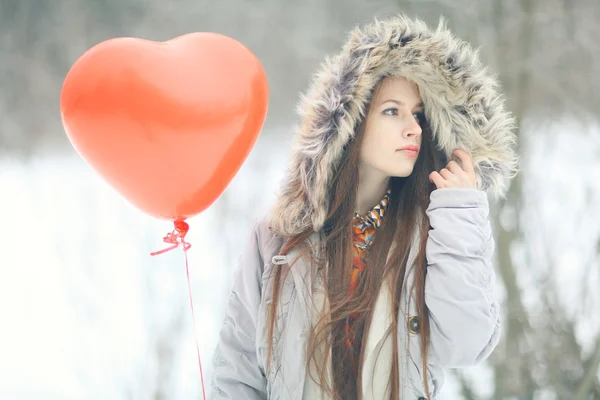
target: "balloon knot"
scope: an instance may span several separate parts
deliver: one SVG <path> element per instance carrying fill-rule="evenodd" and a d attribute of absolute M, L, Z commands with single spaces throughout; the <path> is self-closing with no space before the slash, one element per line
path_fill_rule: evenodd
<path fill-rule="evenodd" d="M 181 220 L 175 220 L 174 223 L 174 230 L 163 237 L 163 241 L 168 244 L 171 244 L 171 246 L 162 250 L 150 253 L 153 257 L 175 249 L 181 244 L 185 253 L 192 245 L 186 241 L 185 238 L 189 230 L 189 225 L 185 221 Z"/>

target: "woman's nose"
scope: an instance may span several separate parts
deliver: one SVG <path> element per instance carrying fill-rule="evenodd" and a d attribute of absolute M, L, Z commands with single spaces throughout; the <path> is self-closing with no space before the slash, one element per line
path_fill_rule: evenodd
<path fill-rule="evenodd" d="M 420 125 L 416 119 L 411 115 L 409 122 L 405 128 L 403 133 L 405 137 L 417 137 L 421 135 L 422 133 L 422 129 Z"/>

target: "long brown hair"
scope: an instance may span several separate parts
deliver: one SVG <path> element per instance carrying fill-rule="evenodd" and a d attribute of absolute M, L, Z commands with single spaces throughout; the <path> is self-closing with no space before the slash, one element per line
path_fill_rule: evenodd
<path fill-rule="evenodd" d="M 317 266 L 328 266 L 319 270 L 329 300 L 329 313 L 321 316 L 319 321 L 311 329 L 307 348 L 306 367 L 315 381 L 334 399 L 362 399 L 362 366 L 365 355 L 364 348 L 376 301 L 385 277 L 390 276 L 393 283 L 392 298 L 393 309 L 391 334 L 394 339 L 398 337 L 398 324 L 407 322 L 398 320 L 398 313 L 410 249 L 416 234 L 419 238 L 419 247 L 414 268 L 414 285 L 408 289 L 415 294 L 416 306 L 420 324 L 420 342 L 423 358 L 423 371 L 427 370 L 429 327 L 428 311 L 424 299 L 426 264 L 425 246 L 430 226 L 425 212 L 429 202 L 429 195 L 435 187 L 429 181 L 428 174 L 445 166 L 445 157 L 436 147 L 427 123 L 423 119 L 421 150 L 411 175 L 405 178 L 390 178 L 391 195 L 382 224 L 377 230 L 376 239 L 367 256 L 367 268 L 362 272 L 356 290 L 357 296 L 349 296 L 350 277 L 353 265 L 352 250 L 353 243 L 352 226 L 358 187 L 358 171 L 360 150 L 364 135 L 364 122 L 358 127 L 356 136 L 347 146 L 331 186 L 328 216 L 323 231 L 318 260 L 305 243 L 313 231 L 309 229 L 285 240 L 280 254 L 287 254 L 293 249 L 299 249 L 305 257 L 310 257 L 314 272 Z M 267 368 L 270 367 L 277 307 L 283 279 L 282 269 L 278 268 L 275 272 L 271 307 L 269 313 L 267 328 L 268 346 Z M 393 340 L 393 361 L 390 379 L 392 399 L 398 399 L 400 395 L 398 354 L 399 350 L 397 340 Z M 351 326 L 358 358 L 346 347 L 344 325 L 346 318 L 352 314 L 358 315 Z M 330 361 L 333 366 L 333 386 L 328 383 L 327 366 Z M 317 349 L 324 349 L 325 360 L 317 360 Z M 429 388 L 425 372 L 424 385 L 429 399 Z M 317 376 L 312 376 L 311 364 L 316 367 Z M 356 380 L 346 378 L 350 376 L 357 376 Z M 333 360 L 328 359 L 330 353 Z"/>

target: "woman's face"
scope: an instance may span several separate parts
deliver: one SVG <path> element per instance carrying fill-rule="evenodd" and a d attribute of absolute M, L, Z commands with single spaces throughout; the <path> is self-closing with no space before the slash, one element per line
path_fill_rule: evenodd
<path fill-rule="evenodd" d="M 386 77 L 375 90 L 365 122 L 365 130 L 360 155 L 360 167 L 364 176 L 377 179 L 382 179 L 390 177 L 408 177 L 412 172 L 420 149 L 422 132 L 420 122 L 423 117 L 423 107 L 417 86 L 401 77 Z"/>

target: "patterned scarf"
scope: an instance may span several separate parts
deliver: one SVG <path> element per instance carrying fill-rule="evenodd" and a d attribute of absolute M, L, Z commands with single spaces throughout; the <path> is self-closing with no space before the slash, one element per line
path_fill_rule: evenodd
<path fill-rule="evenodd" d="M 364 270 L 367 250 L 373 243 L 374 235 L 376 231 L 381 225 L 389 199 L 392 191 L 388 189 L 386 194 L 379 204 L 378 204 L 363 216 L 356 212 L 353 221 L 353 266 L 349 291 L 351 296 L 354 294 L 360 273 Z M 354 351 L 354 339 L 351 333 L 351 325 L 357 316 L 353 314 L 346 318 L 345 330 L 346 334 L 345 344 Z"/>

